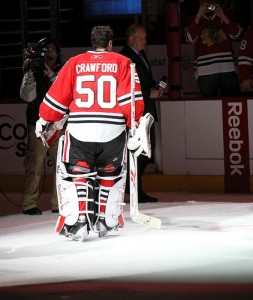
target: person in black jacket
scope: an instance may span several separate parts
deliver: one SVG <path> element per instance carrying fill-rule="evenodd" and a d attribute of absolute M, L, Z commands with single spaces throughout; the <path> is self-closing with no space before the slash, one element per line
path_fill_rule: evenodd
<path fill-rule="evenodd" d="M 39 41 L 34 49 L 31 49 L 29 57 L 25 59 L 23 66 L 24 72 L 22 83 L 20 87 L 20 96 L 22 100 L 28 103 L 26 113 L 28 135 L 24 166 L 25 166 L 25 170 L 23 194 L 23 202 L 22 206 L 24 215 L 40 215 L 42 214 L 41 210 L 37 207 L 40 190 L 39 191 L 41 176 L 41 172 L 44 160 L 48 150 L 53 165 L 55 165 L 57 154 L 58 138 L 49 149 L 43 146 L 41 142 L 37 138 L 35 132 L 36 121 L 39 119 L 39 107 L 46 93 L 56 78 L 58 72 L 62 66 L 61 61 L 60 47 L 56 41 L 50 38 L 44 38 Z M 51 203 L 51 208 L 53 213 L 58 213 L 58 203 L 56 189 L 55 183 Z"/>
<path fill-rule="evenodd" d="M 127 28 L 126 33 L 127 43 L 120 52 L 123 55 L 131 59 L 132 62 L 135 63 L 136 69 L 139 77 L 145 106 L 144 110 L 144 114 L 149 113 L 154 117 L 154 121 L 158 122 L 155 101 L 155 99 L 161 97 L 163 93 L 161 89 L 157 89 L 156 83 L 153 79 L 152 70 L 144 50 L 146 43 L 146 31 L 142 25 L 132 24 Z M 157 202 L 159 199 L 152 197 L 144 192 L 142 188 L 142 182 L 141 178 L 144 173 L 146 168 L 148 164 L 154 162 L 155 136 L 155 129 L 154 122 L 150 130 L 150 137 L 151 141 L 152 155 L 150 159 L 146 156 L 140 155 L 138 158 L 138 198 L 140 203 L 153 202 Z M 129 193 L 129 177 L 126 186 L 126 193 Z"/>

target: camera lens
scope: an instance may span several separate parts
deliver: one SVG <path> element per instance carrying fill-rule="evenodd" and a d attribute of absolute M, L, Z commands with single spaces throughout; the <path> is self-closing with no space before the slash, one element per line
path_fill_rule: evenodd
<path fill-rule="evenodd" d="M 31 60 L 30 63 L 30 67 L 33 72 L 44 71 L 45 67 L 45 63 L 43 58 L 35 58 Z"/>
<path fill-rule="evenodd" d="M 214 11 L 216 8 L 215 4 L 211 3 L 208 5 L 208 10 L 210 11 Z"/>

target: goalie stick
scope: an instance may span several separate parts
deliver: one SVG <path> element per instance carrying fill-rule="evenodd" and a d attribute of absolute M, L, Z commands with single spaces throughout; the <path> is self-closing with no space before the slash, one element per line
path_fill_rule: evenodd
<path fill-rule="evenodd" d="M 161 228 L 161 220 L 157 218 L 144 214 L 139 212 L 138 205 L 138 181 L 137 161 L 138 157 L 135 155 L 134 151 L 129 151 L 129 161 L 130 183 L 130 218 L 136 223 L 140 224 L 145 225 L 152 228 Z M 135 64 L 131 62 L 130 68 L 131 66 L 131 125 L 130 132 L 131 136 L 134 136 L 136 130 L 135 119 Z"/>

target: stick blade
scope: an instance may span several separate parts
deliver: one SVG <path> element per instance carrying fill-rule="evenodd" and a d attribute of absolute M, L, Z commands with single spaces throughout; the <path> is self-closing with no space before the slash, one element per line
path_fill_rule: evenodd
<path fill-rule="evenodd" d="M 161 220 L 157 218 L 144 214 L 138 212 L 135 216 L 132 217 L 132 219 L 135 223 L 140 224 L 147 226 L 151 228 L 160 229 L 161 227 Z"/>

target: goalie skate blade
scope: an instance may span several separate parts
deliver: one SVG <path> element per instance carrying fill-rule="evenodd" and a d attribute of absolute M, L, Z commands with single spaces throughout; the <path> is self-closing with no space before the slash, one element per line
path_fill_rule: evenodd
<path fill-rule="evenodd" d="M 131 219 L 138 224 L 140 224 L 145 225 L 151 228 L 160 229 L 161 225 L 161 220 L 157 218 L 152 217 L 141 213 L 138 213 Z"/>

